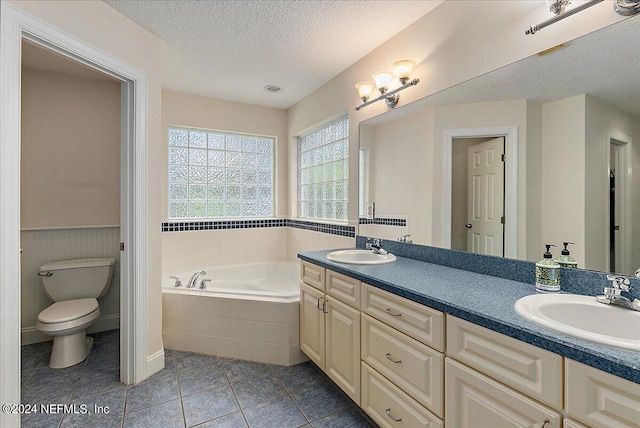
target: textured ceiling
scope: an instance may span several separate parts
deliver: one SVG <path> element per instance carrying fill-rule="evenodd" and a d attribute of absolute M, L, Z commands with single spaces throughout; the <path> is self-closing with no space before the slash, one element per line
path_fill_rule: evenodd
<path fill-rule="evenodd" d="M 540 102 L 545 102 L 562 99 L 581 94 L 587 94 L 640 117 L 640 75 L 637 71 L 640 64 L 640 50 L 637 46 L 637 42 L 640 38 L 640 15 L 625 20 L 579 38 L 567 43 L 565 48 L 543 56 L 535 55 L 460 84 L 433 95 L 416 104 L 428 103 L 433 105 L 496 101 L 516 99 L 528 99 Z"/>
<path fill-rule="evenodd" d="M 163 40 L 162 61 L 162 83 L 164 89 L 247 103 L 280 108 L 290 107 L 327 82 L 378 46 L 440 4 L 442 0 L 387 1 L 299 0 L 215 0 L 211 1 L 127 0 L 104 0 L 107 4 Z M 271 84 L 281 86 L 284 90 L 279 93 L 269 93 L 262 88 Z"/>

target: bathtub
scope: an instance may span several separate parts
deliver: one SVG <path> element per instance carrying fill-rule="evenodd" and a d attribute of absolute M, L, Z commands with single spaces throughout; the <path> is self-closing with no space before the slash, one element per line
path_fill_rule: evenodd
<path fill-rule="evenodd" d="M 195 288 L 187 289 L 186 286 L 193 273 L 198 270 L 179 271 L 169 272 L 163 275 L 162 285 L 164 293 L 173 293 L 177 294 L 190 293 L 196 295 L 209 296 L 213 293 L 221 297 L 229 297 L 244 298 L 252 300 L 287 301 L 292 300 L 299 301 L 299 267 L 297 263 L 286 261 L 255 263 L 209 268 L 202 268 L 206 273 L 199 277 Z M 175 280 L 169 276 L 179 277 L 182 283 L 182 287 L 175 287 Z M 206 284 L 206 289 L 199 289 L 202 279 L 210 279 Z"/>
<path fill-rule="evenodd" d="M 307 361 L 299 348 L 299 264 L 287 261 L 237 265 L 169 272 L 162 273 L 163 321 L 162 325 L 164 346 L 168 349 L 288 366 Z M 203 270 L 207 272 L 199 277 L 195 288 L 186 289 L 186 285 L 196 270 Z M 175 281 L 169 276 L 178 276 L 182 283 L 182 287 L 174 287 Z M 209 279 L 204 290 L 199 288 L 202 279 Z"/>

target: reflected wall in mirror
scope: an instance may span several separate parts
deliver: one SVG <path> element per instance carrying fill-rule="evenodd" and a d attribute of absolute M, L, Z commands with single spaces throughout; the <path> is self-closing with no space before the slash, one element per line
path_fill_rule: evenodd
<path fill-rule="evenodd" d="M 363 122 L 360 126 L 360 195 L 361 217 L 365 217 L 364 206 L 375 201 L 377 219 L 360 219 L 359 234 L 394 239 L 407 234 L 416 243 L 535 261 L 541 258 L 545 243 L 555 243 L 554 256 L 559 256 L 563 241 L 573 242 L 571 254 L 583 268 L 632 275 L 640 265 L 640 134 L 640 50 L 629 48 L 640 35 L 640 17 L 632 17 L 568 43 L 548 55 L 536 55 Z"/>

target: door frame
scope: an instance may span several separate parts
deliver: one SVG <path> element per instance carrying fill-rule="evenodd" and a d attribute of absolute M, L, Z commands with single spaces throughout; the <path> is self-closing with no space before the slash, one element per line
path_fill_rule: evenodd
<path fill-rule="evenodd" d="M 4 380 L 0 384 L 0 401 L 4 403 L 20 403 L 20 163 L 21 53 L 22 38 L 27 38 L 72 59 L 116 78 L 122 82 L 122 108 L 121 193 L 121 235 L 127 248 L 121 254 L 121 381 L 127 384 L 141 382 L 146 376 L 147 354 L 147 336 L 146 209 L 147 77 L 145 72 L 110 55 L 28 14 L 5 2 L 0 2 L 0 249 L 0 349 L 0 377 Z M 17 425 L 17 415 L 1 414 L 0 425 Z"/>
<path fill-rule="evenodd" d="M 451 249 L 451 242 L 452 170 L 452 147 L 454 139 L 465 138 L 505 137 L 505 199 L 504 204 L 505 216 L 504 239 L 504 257 L 517 258 L 518 254 L 518 143 L 518 126 L 503 126 L 499 127 L 453 129 L 444 130 L 444 179 L 443 185 L 444 189 L 443 220 L 443 246 Z"/>
<path fill-rule="evenodd" d="M 607 184 L 609 181 L 609 171 L 614 162 L 616 171 L 616 183 L 620 183 L 620 187 L 622 190 L 620 197 L 621 206 L 616 206 L 616 211 L 620 212 L 619 221 L 621 228 L 625 233 L 617 234 L 620 242 L 619 247 L 623 248 L 625 257 L 619 258 L 620 254 L 616 254 L 616 261 L 621 259 L 620 268 L 620 274 L 629 275 L 633 275 L 636 268 L 630 265 L 631 245 L 631 240 L 633 224 L 631 220 L 632 210 L 631 198 L 632 168 L 632 140 L 629 136 L 618 133 L 611 133 L 607 135 L 606 148 L 606 155 L 607 163 L 606 176 Z M 610 242 L 610 220 L 609 197 L 609 186 L 606 186 L 607 192 L 605 201 L 607 201 L 605 213 L 605 241 L 607 246 L 605 250 L 606 266 L 609 267 L 610 263 L 610 255 L 608 246 Z M 619 147 L 615 150 L 622 156 L 617 156 L 617 159 L 611 159 L 610 150 L 611 143 Z"/>

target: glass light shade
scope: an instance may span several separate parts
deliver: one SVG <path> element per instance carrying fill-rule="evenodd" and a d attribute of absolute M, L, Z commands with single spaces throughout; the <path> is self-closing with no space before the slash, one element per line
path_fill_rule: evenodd
<path fill-rule="evenodd" d="M 570 4 L 570 0 L 545 0 L 547 6 L 550 12 L 551 12 L 557 15 L 565 11 L 567 5 Z"/>
<path fill-rule="evenodd" d="M 404 78 L 408 79 L 411 75 L 413 68 L 415 65 L 415 61 L 409 60 L 401 60 L 394 63 L 393 66 L 395 76 L 401 79 Z"/>
<path fill-rule="evenodd" d="M 377 88 L 379 89 L 381 93 L 385 93 L 388 88 L 393 76 L 391 73 L 387 72 L 378 72 L 373 75 L 373 79 L 375 80 Z"/>
<path fill-rule="evenodd" d="M 367 81 L 358 82 L 355 86 L 358 91 L 358 94 L 360 98 L 364 100 L 368 99 L 371 94 L 373 90 L 373 85 L 371 82 Z"/>

